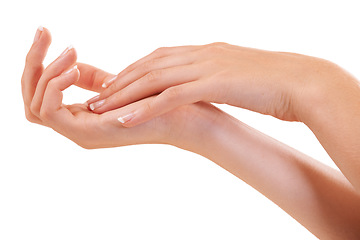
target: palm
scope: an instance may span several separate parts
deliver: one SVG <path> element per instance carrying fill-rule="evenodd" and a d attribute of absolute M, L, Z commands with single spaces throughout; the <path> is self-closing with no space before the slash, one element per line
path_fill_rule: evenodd
<path fill-rule="evenodd" d="M 83 104 L 76 104 L 63 106 L 62 110 L 64 115 L 68 115 L 68 119 L 72 119 L 67 123 L 68 129 L 66 132 L 62 129 L 61 133 L 73 141 L 82 146 L 88 148 L 113 147 L 147 143 L 160 143 L 180 145 L 183 138 L 185 139 L 194 132 L 199 125 L 203 125 L 205 122 L 209 122 L 209 119 L 204 119 L 206 112 L 213 112 L 212 116 L 216 117 L 216 113 L 220 112 L 217 108 L 210 104 L 206 103 L 200 103 L 183 106 L 135 127 L 129 128 L 124 127 L 116 120 L 119 111 L 127 111 L 126 108 L 135 108 L 142 103 L 152 99 L 148 98 L 128 105 L 122 108 L 107 112 L 99 115 L 91 111 Z"/>

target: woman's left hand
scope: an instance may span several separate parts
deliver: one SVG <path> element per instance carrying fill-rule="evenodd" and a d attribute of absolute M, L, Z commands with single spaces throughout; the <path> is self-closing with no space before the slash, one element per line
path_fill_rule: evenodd
<path fill-rule="evenodd" d="M 86 64 L 76 62 L 77 56 L 74 48 L 68 48 L 45 69 L 42 63 L 51 41 L 50 32 L 45 28 L 37 31 L 37 36 L 27 56 L 26 63 L 22 79 L 22 90 L 26 116 L 29 121 L 49 127 L 85 148 L 96 148 L 113 147 L 147 143 L 158 143 L 169 144 L 196 152 L 201 148 L 199 137 L 209 129 L 216 129 L 214 122 L 228 116 L 210 104 L 202 103 L 185 106 L 134 128 L 124 128 L 117 119 L 126 112 L 134 110 L 153 99 L 147 98 L 118 109 L 112 110 L 100 115 L 89 111 L 86 104 L 63 105 L 62 100 L 63 96 L 62 91 L 74 84 L 82 88 L 97 92 L 102 91 L 101 84 L 105 81 L 115 76 Z"/>

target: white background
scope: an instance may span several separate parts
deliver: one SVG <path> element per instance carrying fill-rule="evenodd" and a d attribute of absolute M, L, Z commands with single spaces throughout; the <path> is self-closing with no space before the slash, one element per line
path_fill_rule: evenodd
<path fill-rule="evenodd" d="M 271 50 L 296 52 L 325 58 L 335 62 L 359 77 L 360 36 L 359 31 L 360 15 L 355 1 L 194 1 L 143 1 L 48 1 L 1 1 L 0 6 L 0 22 L 1 26 L 0 49 L 1 88 L 0 103 L 0 130 L 2 142 L 0 148 L 0 239 L 232 239 L 317 239 L 304 228 L 269 200 L 235 177 L 208 160 L 197 155 L 168 146 L 158 145 L 145 145 L 99 150 L 85 150 L 50 129 L 27 122 L 24 117 L 20 81 L 26 54 L 31 45 L 37 27 L 42 24 L 52 32 L 53 42 L 45 62 L 50 64 L 70 43 L 77 49 L 79 61 L 93 65 L 116 74 L 134 61 L 159 47 L 192 44 L 203 44 L 220 41 L 243 46 Z M 236 108 L 222 106 L 220 107 L 246 123 L 329 165 L 335 166 L 311 132 L 301 123 L 288 123 Z M 66 103 L 84 101 L 95 94 L 78 90 L 73 87 L 64 94 Z"/>

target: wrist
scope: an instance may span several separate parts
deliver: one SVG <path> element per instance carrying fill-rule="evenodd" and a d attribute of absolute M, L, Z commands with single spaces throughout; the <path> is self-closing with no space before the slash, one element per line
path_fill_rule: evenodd
<path fill-rule="evenodd" d="M 162 138 L 159 142 L 175 146 L 179 148 L 193 152 L 201 155 L 209 150 L 207 146 L 216 133 L 220 131 L 219 129 L 226 118 L 229 117 L 228 115 L 211 104 L 203 102 L 199 102 L 199 103 L 183 106 L 175 110 L 176 114 L 171 114 L 171 118 L 167 120 L 158 124 L 165 126 L 165 134 L 162 134 Z"/>
<path fill-rule="evenodd" d="M 345 71 L 335 64 L 326 60 L 311 57 L 305 62 L 302 77 L 303 80 L 298 85 L 293 88 L 297 89 L 293 93 L 292 106 L 294 115 L 297 121 L 302 122 L 307 125 L 312 122 L 314 117 L 318 117 L 330 102 L 337 99 L 336 95 L 341 92 L 342 88 L 347 81 L 345 79 Z"/>
<path fill-rule="evenodd" d="M 233 144 L 237 145 L 236 140 L 239 134 L 243 133 L 244 128 L 246 128 L 244 124 L 242 124 L 236 119 L 219 109 L 208 103 L 200 103 L 201 108 L 197 109 L 195 108 L 192 110 L 196 111 L 196 115 L 193 120 L 190 128 L 186 130 L 188 134 L 182 138 L 178 138 L 178 140 L 174 146 L 193 152 L 200 155 L 221 165 L 219 160 L 223 159 L 225 149 L 236 147 Z"/>

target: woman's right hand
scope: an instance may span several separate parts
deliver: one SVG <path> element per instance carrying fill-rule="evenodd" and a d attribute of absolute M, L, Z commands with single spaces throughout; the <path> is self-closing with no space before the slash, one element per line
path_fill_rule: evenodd
<path fill-rule="evenodd" d="M 46 28 L 37 31 L 37 36 L 26 58 L 26 63 L 22 79 L 22 90 L 26 116 L 29 121 L 53 128 L 54 130 L 68 138 L 84 148 L 91 148 L 114 147 L 134 144 L 151 143 L 162 143 L 174 145 L 188 150 L 195 151 L 200 142 L 202 133 L 214 127 L 211 125 L 220 118 L 227 115 L 210 104 L 201 103 L 184 106 L 146 123 L 133 128 L 124 128 L 117 119 L 125 112 L 135 110 L 139 105 L 144 104 L 153 98 L 148 98 L 109 112 L 100 115 L 89 111 L 86 104 L 62 105 L 62 91 L 74 84 L 82 88 L 99 92 L 103 81 L 114 76 L 94 67 L 80 63 L 76 63 L 76 51 L 70 47 L 44 70 L 42 63 L 51 41 L 50 33 Z"/>

